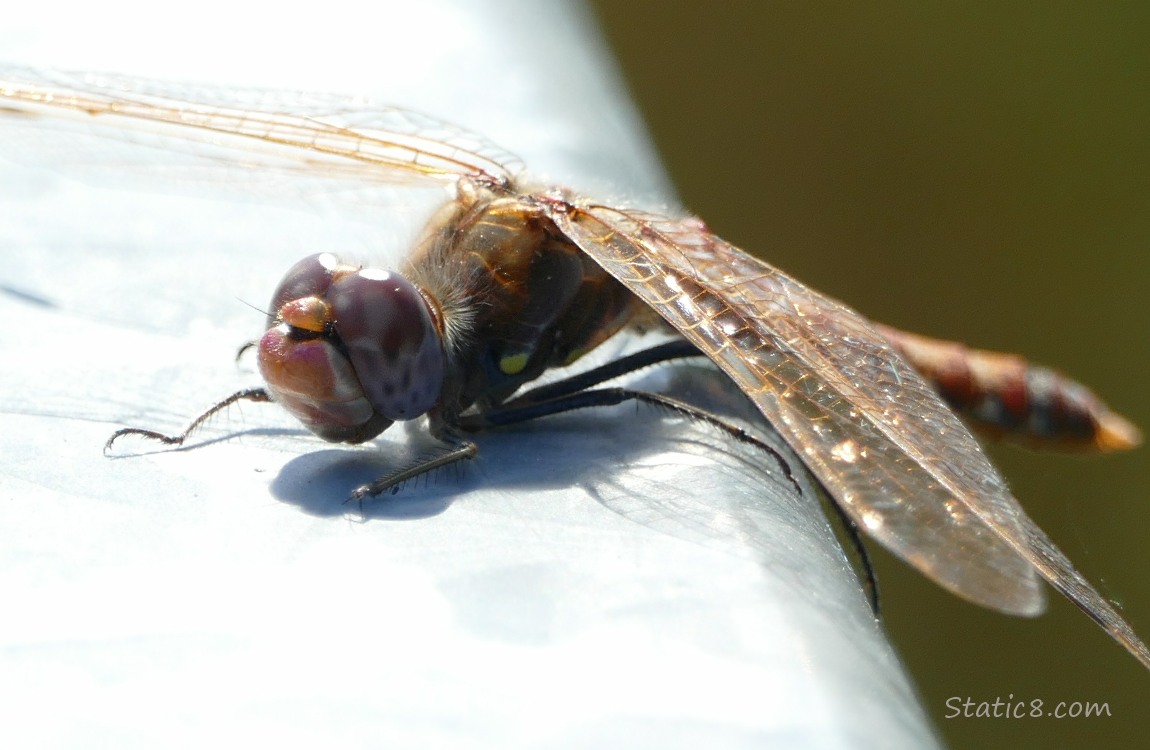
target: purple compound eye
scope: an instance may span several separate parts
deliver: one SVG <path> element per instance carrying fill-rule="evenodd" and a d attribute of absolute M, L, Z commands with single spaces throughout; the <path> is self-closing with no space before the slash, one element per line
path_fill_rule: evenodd
<path fill-rule="evenodd" d="M 272 297 L 275 315 L 259 344 L 259 366 L 272 397 L 317 435 L 329 441 L 360 442 L 373 438 L 395 421 L 416 418 L 437 404 L 444 380 L 445 360 L 438 327 L 431 306 L 415 286 L 399 275 L 342 264 L 329 253 L 306 257 L 290 269 Z"/>
<path fill-rule="evenodd" d="M 428 302 L 412 283 L 400 275 L 375 269 L 363 269 L 357 273 L 341 277 L 329 289 L 326 298 L 331 307 L 336 333 L 344 346 L 366 396 L 378 412 L 389 420 L 398 421 L 413 419 L 425 413 L 438 402 L 444 381 L 446 364 L 440 333 Z"/>
<path fill-rule="evenodd" d="M 273 294 L 267 325 L 269 329 L 281 322 L 280 310 L 285 304 L 309 297 L 323 297 L 327 290 L 338 276 L 356 272 L 359 268 L 341 263 L 333 253 L 319 253 L 304 258 L 291 267 L 287 272 Z"/>

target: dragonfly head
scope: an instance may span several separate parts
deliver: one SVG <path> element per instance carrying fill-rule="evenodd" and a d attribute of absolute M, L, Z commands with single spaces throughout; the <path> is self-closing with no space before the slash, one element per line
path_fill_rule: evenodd
<path fill-rule="evenodd" d="M 313 432 L 325 440 L 356 443 L 371 439 L 396 421 L 415 419 L 438 403 L 444 380 L 446 363 L 437 316 L 431 304 L 414 284 L 398 274 L 343 264 L 332 253 L 320 253 L 301 260 L 288 271 L 273 296 L 267 330 L 259 342 L 258 364 L 271 396 Z"/>

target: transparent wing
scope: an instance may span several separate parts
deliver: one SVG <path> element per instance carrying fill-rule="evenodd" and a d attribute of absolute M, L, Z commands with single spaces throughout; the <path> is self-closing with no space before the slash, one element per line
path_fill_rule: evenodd
<path fill-rule="evenodd" d="M 1150 653 L 1120 616 L 1091 586 L 1024 512 L 973 437 L 924 380 L 861 316 L 714 236 L 696 219 L 679 220 L 596 205 L 554 210 L 554 220 L 574 242 L 647 303 L 724 370 L 793 447 L 843 509 L 872 537 L 947 589 L 984 606 L 1013 614 L 1034 615 L 1044 607 L 1036 570 L 1149 667 Z"/>
<path fill-rule="evenodd" d="M 136 78 L 0 67 L 0 113 L 12 119 L 70 115 L 81 127 L 126 138 L 132 131 L 205 143 L 215 149 L 238 150 L 243 156 L 232 158 L 248 166 L 298 170 L 359 179 L 367 182 L 454 181 L 462 177 L 508 185 L 522 168 L 519 160 L 481 137 L 438 120 L 398 108 L 380 106 L 363 99 L 330 95 L 164 83 Z M 32 119 L 32 128 L 44 124 Z"/>

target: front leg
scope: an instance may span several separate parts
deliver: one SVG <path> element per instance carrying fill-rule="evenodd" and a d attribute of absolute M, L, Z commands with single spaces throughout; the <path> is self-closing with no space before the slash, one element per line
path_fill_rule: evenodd
<path fill-rule="evenodd" d="M 478 452 L 478 448 L 474 442 L 456 437 L 454 442 L 448 442 L 442 448 L 419 457 L 407 465 L 394 470 L 367 484 L 359 486 L 352 491 L 349 500 L 362 504 L 365 499 L 379 495 L 389 491 L 394 494 L 404 482 L 429 472 L 462 460 L 474 459 Z"/>
<path fill-rule="evenodd" d="M 458 417 L 453 413 L 449 415 L 441 409 L 435 409 L 428 413 L 428 430 L 432 437 L 440 441 L 442 445 L 387 473 L 372 482 L 359 486 L 352 491 L 349 500 L 362 504 L 364 500 L 387 492 L 396 493 L 404 482 L 453 463 L 474 458 L 478 453 L 478 448 L 475 443 L 462 437 L 458 425 Z"/>
<path fill-rule="evenodd" d="M 213 416 L 240 401 L 248 401 L 260 403 L 271 403 L 272 399 L 265 388 L 251 388 L 239 391 L 216 403 L 194 419 L 183 432 L 173 435 L 169 435 L 156 431 L 140 428 L 123 428 L 116 431 L 109 437 L 104 446 L 103 450 L 106 455 L 117 439 L 125 435 L 136 435 L 159 442 L 165 445 L 182 446 L 189 436 L 195 432 Z"/>

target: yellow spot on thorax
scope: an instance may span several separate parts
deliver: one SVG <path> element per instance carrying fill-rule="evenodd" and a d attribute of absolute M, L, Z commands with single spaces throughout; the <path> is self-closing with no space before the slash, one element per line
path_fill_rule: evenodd
<path fill-rule="evenodd" d="M 501 372 L 506 375 L 514 375 L 518 374 L 524 370 L 529 360 L 529 355 L 525 353 L 510 355 L 503 357 L 499 360 L 499 367 Z"/>

